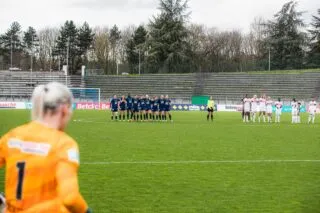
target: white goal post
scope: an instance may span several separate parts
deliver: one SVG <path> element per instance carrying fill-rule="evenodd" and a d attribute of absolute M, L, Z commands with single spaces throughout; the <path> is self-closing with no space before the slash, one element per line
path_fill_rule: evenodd
<path fill-rule="evenodd" d="M 101 93 L 100 88 L 69 88 L 71 91 L 73 95 L 75 101 L 78 102 L 87 102 L 98 103 L 100 106 L 101 97 Z"/>

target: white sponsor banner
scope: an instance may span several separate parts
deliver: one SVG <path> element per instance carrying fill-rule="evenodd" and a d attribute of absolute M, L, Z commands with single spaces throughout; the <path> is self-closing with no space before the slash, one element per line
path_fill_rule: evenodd
<path fill-rule="evenodd" d="M 0 109 L 26 109 L 26 105 L 25 102 L 0 102 Z"/>
<path fill-rule="evenodd" d="M 192 105 L 193 106 L 189 106 L 189 111 L 200 111 L 200 106 Z"/>
<path fill-rule="evenodd" d="M 217 107 L 217 111 L 226 112 L 238 112 L 242 110 L 242 105 L 226 105 L 218 104 Z"/>

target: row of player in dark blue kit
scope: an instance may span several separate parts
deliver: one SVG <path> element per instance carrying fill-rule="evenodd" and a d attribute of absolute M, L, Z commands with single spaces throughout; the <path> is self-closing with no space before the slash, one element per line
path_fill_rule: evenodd
<path fill-rule="evenodd" d="M 112 114 L 111 119 L 116 120 L 125 121 L 126 119 L 129 121 L 167 121 L 167 117 L 172 122 L 172 116 L 170 112 L 171 108 L 171 101 L 168 96 L 161 95 L 160 98 L 156 96 L 150 98 L 148 95 L 139 97 L 140 96 L 131 97 L 130 93 L 127 97 L 123 96 L 119 99 L 115 94 L 110 103 L 110 106 Z M 120 110 L 120 114 L 118 113 Z"/>

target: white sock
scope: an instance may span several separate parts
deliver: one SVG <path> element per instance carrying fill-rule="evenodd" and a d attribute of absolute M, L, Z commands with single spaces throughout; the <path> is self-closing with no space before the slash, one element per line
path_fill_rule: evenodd
<path fill-rule="evenodd" d="M 265 124 L 266 120 L 265 115 L 263 115 L 263 121 Z"/>
<path fill-rule="evenodd" d="M 313 125 L 315 122 L 315 116 L 313 116 L 312 121 Z"/>

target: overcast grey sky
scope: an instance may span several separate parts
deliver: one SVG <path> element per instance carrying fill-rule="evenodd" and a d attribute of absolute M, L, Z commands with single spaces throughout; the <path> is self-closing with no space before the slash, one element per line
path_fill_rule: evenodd
<path fill-rule="evenodd" d="M 110 26 L 116 24 L 122 27 L 133 24 L 138 25 L 142 23 L 147 23 L 152 16 L 157 13 L 158 0 L 0 0 L 0 33 L 4 32 L 10 25 L 14 21 L 18 21 L 25 30 L 28 26 L 32 26 L 38 29 L 48 26 L 60 26 L 67 20 L 73 20 L 78 24 L 82 24 L 85 20 L 92 26 Z M 200 23 L 204 24 L 210 27 L 216 27 L 220 29 L 240 29 L 247 32 L 254 17 L 260 16 L 269 19 L 289 0 L 190 0 L 189 3 L 191 14 L 191 22 Z M 317 9 L 320 8 L 320 0 L 299 0 L 299 10 L 307 11 L 304 15 L 304 19 L 309 23 L 312 14 L 316 14 Z"/>

